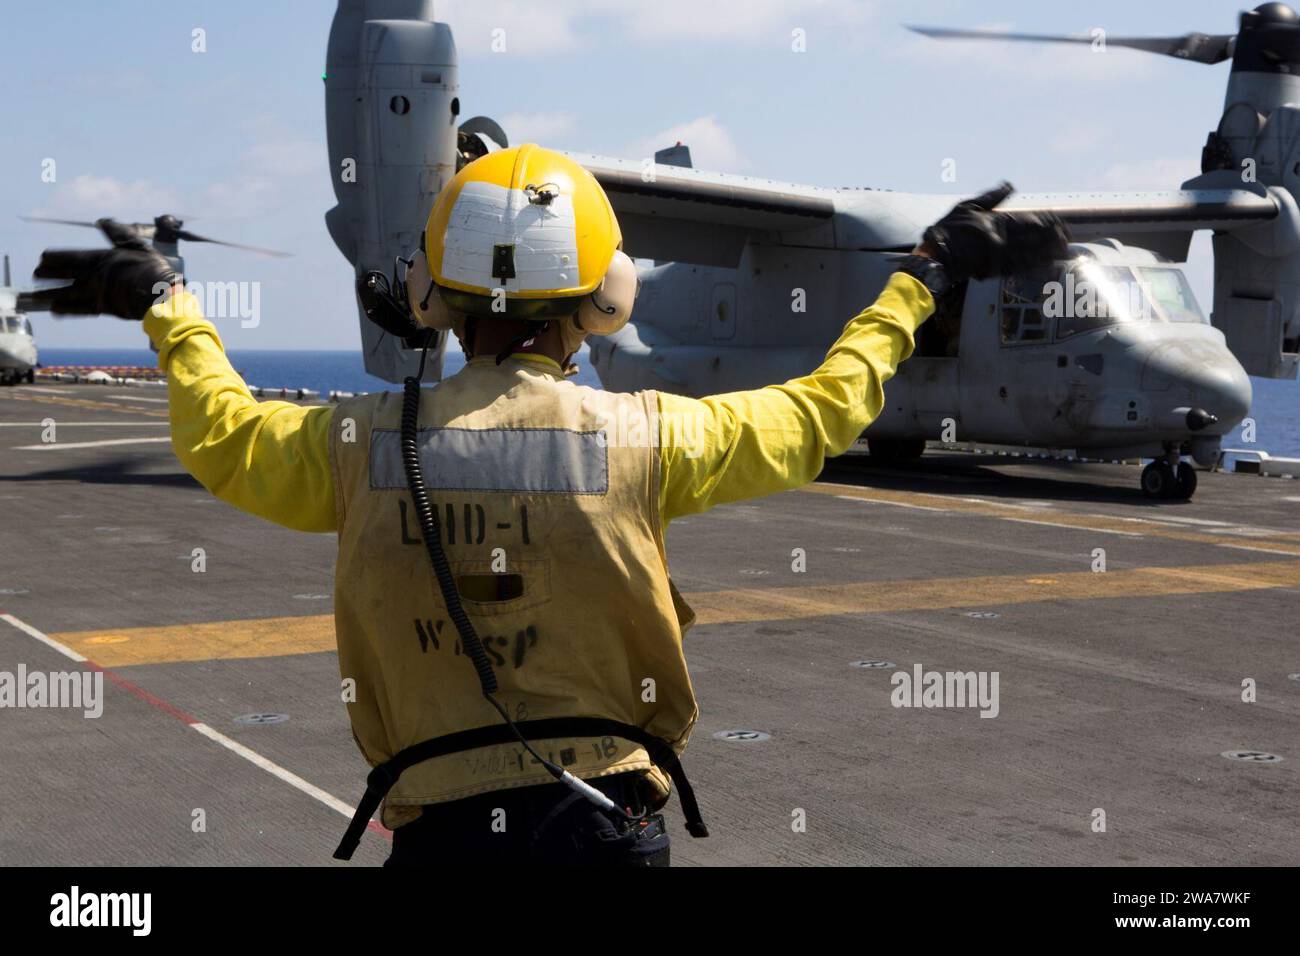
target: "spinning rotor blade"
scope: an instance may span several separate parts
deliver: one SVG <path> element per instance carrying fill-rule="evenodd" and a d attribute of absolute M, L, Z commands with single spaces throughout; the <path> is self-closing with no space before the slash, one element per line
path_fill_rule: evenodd
<path fill-rule="evenodd" d="M 97 228 L 96 223 L 91 221 L 83 221 L 37 216 L 20 215 L 19 218 L 24 221 L 31 222 L 40 222 Z"/>
<path fill-rule="evenodd" d="M 241 244 L 201 236 L 184 229 L 176 231 L 177 238 L 187 241 L 212 243 L 270 256 L 283 258 L 290 257 L 292 253 Z"/>
<path fill-rule="evenodd" d="M 1104 36 L 1104 45 L 1109 46 L 1134 49 L 1207 64 L 1215 64 L 1231 58 L 1235 47 L 1236 35 L 1208 35 L 1200 33 L 1189 33 L 1178 37 L 1116 37 Z M 968 39 L 1091 44 L 1099 41 L 1091 36 L 1078 36 L 1018 33 L 989 30 L 971 30 L 907 25 L 908 30 L 936 39 Z"/>
<path fill-rule="evenodd" d="M 160 242 L 173 242 L 180 240 L 211 243 L 279 258 L 290 257 L 292 253 L 209 238 L 180 228 L 182 221 L 173 215 L 159 216 L 154 223 L 121 223 L 143 239 L 152 239 L 156 236 Z M 74 220 L 37 216 L 19 216 L 23 221 L 61 224 L 101 229 L 99 222 Z"/>
<path fill-rule="evenodd" d="M 19 215 L 19 218 L 24 221 L 49 223 L 88 227 L 103 231 L 98 221 L 82 221 L 48 217 Z M 155 232 L 155 226 L 151 223 L 119 223 L 143 239 L 151 239 Z"/>

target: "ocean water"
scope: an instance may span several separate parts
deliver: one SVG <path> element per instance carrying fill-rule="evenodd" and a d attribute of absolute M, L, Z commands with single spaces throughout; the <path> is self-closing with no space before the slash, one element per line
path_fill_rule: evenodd
<path fill-rule="evenodd" d="M 400 391 L 402 386 L 367 375 L 359 353 L 354 351 L 255 350 L 230 352 L 229 357 L 233 366 L 250 385 L 271 388 L 307 388 L 326 394 L 332 390 L 353 392 Z M 75 349 L 41 348 L 40 357 L 42 365 L 124 365 L 156 367 L 157 356 L 147 349 Z M 587 361 L 585 347 L 576 358 L 581 370 L 575 380 L 582 384 L 600 388 L 599 380 Z M 461 352 L 447 353 L 444 363 L 444 375 L 452 375 L 465 365 Z"/>
<path fill-rule="evenodd" d="M 324 393 L 333 390 L 356 392 L 399 390 L 399 386 L 366 375 L 359 354 L 353 351 L 268 351 L 233 351 L 230 356 L 233 365 L 252 386 L 307 388 Z M 1247 447 L 1266 451 L 1275 456 L 1300 457 L 1300 382 L 1252 378 L 1254 398 L 1251 416 L 1255 423 L 1255 444 L 1243 445 L 1241 427 L 1225 439 L 1224 447 Z M 137 365 L 154 367 L 157 356 L 145 349 L 41 349 L 41 362 L 46 365 Z M 601 384 L 587 361 L 585 348 L 577 360 L 581 370 L 575 381 L 598 388 Z M 460 352 L 447 355 L 443 374 L 452 375 L 464 365 Z"/>

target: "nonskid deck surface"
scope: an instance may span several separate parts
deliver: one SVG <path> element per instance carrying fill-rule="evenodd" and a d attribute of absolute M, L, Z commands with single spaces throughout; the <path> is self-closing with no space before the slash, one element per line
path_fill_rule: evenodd
<path fill-rule="evenodd" d="M 1294 636 L 1300 597 L 1300 483 L 1204 473 L 1193 503 L 1149 503 L 1138 494 L 1135 468 L 936 454 L 906 466 L 833 465 L 813 488 L 673 522 L 667 540 L 674 579 L 700 616 L 686 646 L 702 713 L 685 758 L 713 835 L 699 842 L 686 836 L 674 801 L 668 808 L 677 864 L 1300 864 L 1300 836 L 1294 826 L 1300 749 L 1300 651 Z M 90 720 L 73 708 L 0 709 L 0 864 L 325 864 L 362 789 L 365 768 L 348 732 L 330 620 L 336 539 L 281 530 L 217 502 L 183 472 L 169 448 L 164 395 L 144 389 L 43 385 L 0 389 L 0 674 L 105 670 L 102 716 Z M 996 707 L 894 707 L 894 674 L 933 671 L 998 675 Z M 354 862 L 378 864 L 390 845 L 378 825 L 363 841 Z M 1229 750 L 1281 756 L 1282 762 L 1225 759 Z M 41 441 L 52 418 L 57 441 Z"/>

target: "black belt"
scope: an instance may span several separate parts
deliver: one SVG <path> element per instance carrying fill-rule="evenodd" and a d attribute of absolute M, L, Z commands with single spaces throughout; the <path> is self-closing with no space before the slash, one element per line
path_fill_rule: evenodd
<path fill-rule="evenodd" d="M 338 847 L 333 855 L 335 859 L 350 860 L 370 820 L 382 801 L 405 770 L 417 763 L 446 755 L 493 745 L 518 742 L 512 728 L 505 724 L 494 724 L 429 739 L 403 749 L 387 761 L 374 767 L 367 777 L 367 788 Z M 629 740 L 644 748 L 654 764 L 668 775 L 677 791 L 688 832 L 696 839 L 709 836 L 693 791 L 677 755 L 668 742 L 635 725 L 604 718 L 574 717 L 544 719 L 519 722 L 516 728 L 528 739 L 614 736 Z"/>

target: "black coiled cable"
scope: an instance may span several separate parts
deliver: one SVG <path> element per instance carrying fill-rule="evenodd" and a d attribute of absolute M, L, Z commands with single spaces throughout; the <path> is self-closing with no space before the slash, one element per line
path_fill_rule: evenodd
<path fill-rule="evenodd" d="M 461 636 L 464 647 L 476 671 L 485 696 L 495 693 L 499 686 L 482 642 L 462 606 L 455 580 L 441 542 L 441 530 L 436 510 L 430 505 L 419 459 L 418 436 L 418 422 L 423 358 L 420 377 L 405 377 L 404 382 L 404 397 L 401 421 L 400 444 L 405 474 L 423 539 L 449 615 Z"/>

